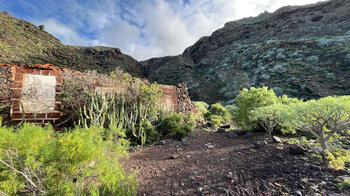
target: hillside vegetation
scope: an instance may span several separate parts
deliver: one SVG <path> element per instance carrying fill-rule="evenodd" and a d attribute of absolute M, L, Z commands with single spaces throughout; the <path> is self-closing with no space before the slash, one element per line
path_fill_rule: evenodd
<path fill-rule="evenodd" d="M 118 67 L 128 72 L 133 75 L 137 76 L 141 76 L 141 69 L 136 60 L 129 56 L 122 54 L 119 48 L 99 47 L 83 47 L 63 45 L 57 38 L 36 26 L 26 21 L 14 18 L 5 12 L 0 12 L 0 63 L 29 64 L 51 64 L 62 67 L 67 67 L 81 71 L 86 70 L 97 70 L 100 72 L 109 72 L 113 71 Z"/>
<path fill-rule="evenodd" d="M 233 99 L 237 96 L 240 89 L 253 86 L 260 87 L 266 85 L 270 87 L 279 95 L 286 94 L 290 96 L 308 99 L 336 95 L 350 94 L 350 40 L 350 0 L 334 0 L 306 6 L 284 7 L 273 13 L 264 13 L 256 17 L 226 23 L 224 27 L 216 31 L 210 36 L 201 38 L 194 45 L 187 48 L 182 55 L 176 56 L 150 59 L 141 63 L 144 67 L 146 75 L 149 79 L 160 83 L 175 84 L 181 81 L 186 83 L 193 99 L 213 103 L 217 101 L 224 101 L 229 104 L 233 103 Z"/>

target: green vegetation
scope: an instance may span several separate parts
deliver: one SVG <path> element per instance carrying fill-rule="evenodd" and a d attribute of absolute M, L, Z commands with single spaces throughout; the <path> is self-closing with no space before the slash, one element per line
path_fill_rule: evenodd
<path fill-rule="evenodd" d="M 182 138 L 193 132 L 195 125 L 196 122 L 193 114 L 186 114 L 188 115 L 175 113 L 164 118 L 161 122 L 158 128 L 159 132 L 163 135 L 169 135 L 175 138 Z"/>
<path fill-rule="evenodd" d="M 251 112 L 252 111 L 257 108 L 260 107 L 272 105 L 278 103 L 278 99 L 273 90 L 269 90 L 267 87 L 257 88 L 252 87 L 248 90 L 246 88 L 242 90 L 236 98 L 236 102 L 238 106 L 236 115 L 235 116 L 235 123 L 239 126 L 240 126 L 246 130 L 249 130 L 256 127 L 258 122 L 254 119 L 250 118 Z"/>
<path fill-rule="evenodd" d="M 108 73 L 115 70 L 116 66 L 136 76 L 141 76 L 141 67 L 136 60 L 129 56 L 122 54 L 118 48 L 98 47 L 83 47 L 64 45 L 56 38 L 50 34 L 36 26 L 26 21 L 17 19 L 4 12 L 0 12 L 1 33 L 0 42 L 0 63 L 23 64 L 45 64 L 49 63 L 61 67 L 66 67 L 81 71 L 90 70 L 96 70 L 103 73 Z"/>
<path fill-rule="evenodd" d="M 346 131 L 350 129 L 350 96 L 343 96 L 341 97 L 330 97 L 322 98 L 318 100 L 311 100 L 285 106 L 283 110 L 280 114 L 280 118 L 287 123 L 295 127 L 300 130 L 308 132 L 320 140 L 323 150 L 328 150 L 327 141 L 337 134 L 346 134 Z"/>
<path fill-rule="evenodd" d="M 29 124 L 25 124 L 16 130 L 10 128 L 0 127 L 0 189 L 5 193 L 12 195 L 22 194 L 43 195 L 98 195 L 102 194 L 115 195 L 131 195 L 136 194 L 137 182 L 135 174 L 125 172 L 119 160 L 127 156 L 125 149 L 127 142 L 121 133 L 118 139 L 110 140 L 106 140 L 102 137 L 104 130 L 98 127 L 84 128 L 79 128 L 63 133 L 57 133 L 50 127 L 42 127 Z"/>
<path fill-rule="evenodd" d="M 325 157 L 328 163 L 330 168 L 337 170 L 341 169 L 345 169 L 345 164 L 346 162 L 350 162 L 350 152 L 347 150 L 334 147 L 330 150 L 326 150 L 324 151 Z"/>
<path fill-rule="evenodd" d="M 255 123 L 259 123 L 262 128 L 267 132 L 269 138 L 271 139 L 272 133 L 277 129 L 284 133 L 294 133 L 297 131 L 302 131 L 317 139 L 317 143 L 321 145 L 323 152 L 322 156 L 316 155 L 313 157 L 324 157 L 330 168 L 337 169 L 344 169 L 346 162 L 349 162 L 350 154 L 347 150 L 336 148 L 332 145 L 330 149 L 327 143 L 333 143 L 339 139 L 349 136 L 350 124 L 350 96 L 331 97 L 327 97 L 316 100 L 301 101 L 295 98 L 289 98 L 286 96 L 279 97 L 275 96 L 274 92 L 266 87 L 258 88 L 243 89 L 237 97 L 236 101 L 238 105 L 236 111 L 233 115 L 236 123 L 246 129 L 251 130 L 257 127 Z M 315 145 L 308 142 L 306 137 L 302 137 L 302 143 L 310 146 Z M 290 139 L 289 144 L 297 144 L 300 142 L 296 139 Z"/>
<path fill-rule="evenodd" d="M 257 108 L 252 111 L 251 110 L 250 119 L 252 122 L 257 121 L 258 121 L 261 126 L 267 131 L 269 139 L 272 139 L 272 133 L 276 127 L 280 124 L 281 124 L 282 120 L 280 118 L 279 114 L 282 109 L 283 109 L 283 105 L 281 104 L 273 104 L 273 105 L 261 107 Z"/>
<path fill-rule="evenodd" d="M 340 183 L 337 185 L 341 190 L 344 189 L 350 189 L 350 179 L 346 179 L 344 182 Z"/>

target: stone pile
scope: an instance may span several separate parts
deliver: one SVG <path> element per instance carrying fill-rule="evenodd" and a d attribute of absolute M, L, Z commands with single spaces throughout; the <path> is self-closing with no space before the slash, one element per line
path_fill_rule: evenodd
<path fill-rule="evenodd" d="M 190 98 L 188 94 L 188 89 L 184 83 L 181 83 L 176 86 L 177 101 L 178 105 L 177 108 L 177 112 L 182 113 L 192 112 L 196 112 L 196 108 L 193 103 L 192 103 Z"/>

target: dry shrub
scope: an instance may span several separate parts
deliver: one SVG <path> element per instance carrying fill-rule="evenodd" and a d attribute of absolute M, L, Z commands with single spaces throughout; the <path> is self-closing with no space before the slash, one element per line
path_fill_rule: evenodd
<path fill-rule="evenodd" d="M 134 99 L 140 96 L 140 92 L 139 89 L 142 84 L 144 84 L 140 79 L 132 78 L 129 74 L 125 73 L 121 70 L 117 69 L 116 71 L 110 73 L 110 75 L 103 74 L 99 74 L 95 71 L 87 71 L 83 73 L 74 72 L 70 71 L 66 71 L 63 76 L 64 81 L 63 86 L 63 92 L 61 95 L 63 110 L 64 115 L 62 120 L 66 126 L 73 125 L 73 123 L 77 118 L 77 113 L 81 107 L 88 104 L 88 100 L 90 96 L 102 89 L 103 92 L 111 92 L 121 94 L 125 97 L 126 100 Z"/>

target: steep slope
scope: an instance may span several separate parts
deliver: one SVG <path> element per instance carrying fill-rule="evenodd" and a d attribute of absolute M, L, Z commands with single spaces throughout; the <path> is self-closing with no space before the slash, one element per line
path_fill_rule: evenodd
<path fill-rule="evenodd" d="M 173 84 L 180 82 L 185 82 L 189 88 L 191 97 L 196 100 L 204 100 L 208 102 L 224 101 L 231 103 L 240 90 L 245 87 L 266 85 L 274 89 L 277 94 L 287 94 L 294 97 L 299 97 L 307 99 L 333 95 L 350 94 L 350 0 L 333 0 L 305 6 L 290 6 L 282 8 L 273 13 L 264 13 L 256 17 L 226 23 L 224 27 L 216 31 L 210 36 L 202 38 L 193 45 L 185 50 L 183 55 L 151 59 L 140 63 L 144 66 L 143 73 L 152 81 L 157 81 L 162 83 Z"/>
<path fill-rule="evenodd" d="M 82 47 L 63 45 L 60 41 L 50 34 L 36 26 L 26 21 L 17 19 L 4 12 L 0 12 L 0 63 L 39 64 L 44 64 L 48 63 L 63 67 L 68 67 L 79 70 L 94 69 L 98 70 L 101 72 L 109 72 L 119 67 L 136 76 L 141 76 L 141 69 L 138 62 L 131 57 L 122 53 L 119 48 L 95 47 Z"/>

